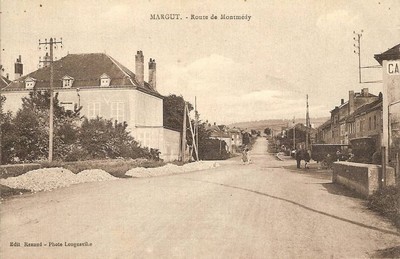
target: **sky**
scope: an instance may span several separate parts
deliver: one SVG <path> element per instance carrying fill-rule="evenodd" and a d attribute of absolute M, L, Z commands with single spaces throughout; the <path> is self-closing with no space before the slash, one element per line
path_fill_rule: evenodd
<path fill-rule="evenodd" d="M 361 66 L 379 65 L 372 57 L 400 43 L 400 0 L 392 0 L 246 0 L 195 1 L 187 0 L 120 0 L 116 1 L 104 0 L 1 0 L 1 61 L 7 73 L 14 79 L 13 65 L 17 57 L 21 54 L 25 74 L 38 69 L 39 57 L 46 53 L 38 48 L 38 40 L 53 37 L 62 38 L 63 48 L 55 50 L 55 57 L 60 58 L 70 53 L 107 53 L 134 72 L 136 50 L 142 50 L 146 61 L 153 57 L 157 63 L 157 90 L 164 95 L 173 94 L 180 95 L 193 104 L 196 96 L 200 119 L 221 124 L 253 120 L 305 118 L 306 95 L 309 95 L 310 117 L 328 117 L 334 106 L 339 105 L 342 98 L 348 100 L 348 90 L 358 91 L 367 87 L 371 93 L 378 94 L 382 89 L 382 83 L 360 84 L 358 80 L 358 57 L 354 52 L 354 31 L 361 32 Z M 382 70 L 378 69 L 362 69 L 363 81 L 382 80 Z M 179 14 L 182 19 L 168 20 L 150 20 L 151 14 Z M 252 17 L 245 20 L 221 20 L 221 14 Z M 191 19 L 192 15 L 209 17 L 202 20 Z M 149 77 L 145 68 L 145 81 Z M 210 19 L 213 14 L 219 19 Z"/>

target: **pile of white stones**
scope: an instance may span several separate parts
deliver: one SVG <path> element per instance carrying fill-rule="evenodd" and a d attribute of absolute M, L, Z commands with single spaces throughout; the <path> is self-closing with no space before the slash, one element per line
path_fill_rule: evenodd
<path fill-rule="evenodd" d="M 30 190 L 34 192 L 43 191 L 49 191 L 57 188 L 66 187 L 75 184 L 89 182 L 114 180 L 118 178 L 111 175 L 105 171 L 100 169 L 84 170 L 77 174 L 72 173 L 71 171 L 63 168 L 45 168 L 31 171 L 16 177 L 11 177 L 4 179 L 0 179 L 0 184 L 13 188 Z M 134 177 L 149 177 L 182 173 L 203 170 L 218 167 L 219 163 L 207 161 L 207 162 L 202 161 L 202 162 L 189 163 L 182 166 L 178 166 L 173 164 L 168 164 L 162 167 L 150 168 L 137 167 L 126 172 L 126 175 Z"/>
<path fill-rule="evenodd" d="M 195 162 L 186 164 L 182 166 L 178 166 L 173 164 L 168 164 L 164 166 L 160 167 L 152 168 L 144 168 L 140 167 L 134 168 L 126 172 L 126 175 L 134 177 L 149 177 L 175 174 L 184 173 L 209 169 L 214 168 L 219 166 L 219 164 L 215 162 L 209 161 L 201 161 L 199 162 Z"/>
<path fill-rule="evenodd" d="M 69 185 L 87 182 L 101 181 L 119 179 L 102 170 L 85 170 L 77 174 L 72 173 L 71 171 L 63 168 L 45 168 L 31 171 L 19 176 L 15 177 L 11 177 L 4 179 L 0 179 L 0 184 L 7 186 L 11 188 L 25 189 L 30 190 L 34 192 L 41 191 L 49 191 L 57 188 L 71 186 Z"/>

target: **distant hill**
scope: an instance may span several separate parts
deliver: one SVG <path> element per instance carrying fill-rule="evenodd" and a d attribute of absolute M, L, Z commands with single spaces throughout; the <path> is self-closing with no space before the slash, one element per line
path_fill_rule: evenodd
<path fill-rule="evenodd" d="M 238 128 L 252 130 L 250 129 L 258 130 L 262 132 L 263 132 L 266 127 L 270 128 L 276 131 L 280 131 L 283 127 L 287 127 L 287 126 L 291 127 L 293 124 L 293 120 L 291 119 L 270 119 L 268 120 L 251 121 L 245 122 L 240 122 L 234 123 L 227 125 L 230 127 L 234 127 Z M 311 118 L 310 120 L 313 127 L 316 128 L 325 122 L 330 118 L 328 117 L 323 117 L 319 118 Z M 295 123 L 305 123 L 305 119 L 295 119 Z"/>

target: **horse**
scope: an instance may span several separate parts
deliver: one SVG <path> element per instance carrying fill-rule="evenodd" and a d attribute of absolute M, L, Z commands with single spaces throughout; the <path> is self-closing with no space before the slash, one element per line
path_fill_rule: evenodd
<path fill-rule="evenodd" d="M 301 162 L 302 160 L 305 161 L 305 169 L 307 169 L 307 163 L 309 163 L 310 159 L 310 155 L 306 150 L 302 149 L 301 149 L 296 152 L 296 156 L 297 168 L 301 168 Z"/>

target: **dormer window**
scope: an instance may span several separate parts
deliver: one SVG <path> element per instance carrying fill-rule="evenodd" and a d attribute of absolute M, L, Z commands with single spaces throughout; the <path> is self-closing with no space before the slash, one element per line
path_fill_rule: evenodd
<path fill-rule="evenodd" d="M 62 80 L 63 84 L 63 88 L 71 88 L 73 84 L 74 78 L 71 77 L 67 75 L 63 77 Z"/>
<path fill-rule="evenodd" d="M 29 90 L 33 89 L 36 83 L 36 79 L 35 79 L 31 77 L 27 77 L 25 80 L 25 88 Z"/>
<path fill-rule="evenodd" d="M 106 87 L 110 86 L 110 81 L 111 81 L 110 77 L 106 74 L 105 73 L 101 75 L 100 78 L 100 87 Z"/>

